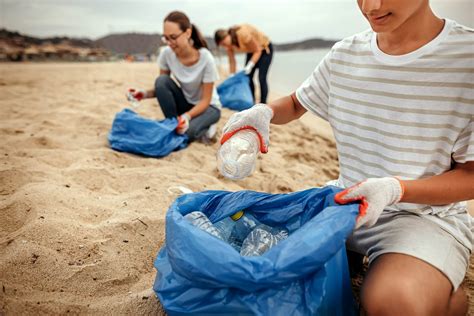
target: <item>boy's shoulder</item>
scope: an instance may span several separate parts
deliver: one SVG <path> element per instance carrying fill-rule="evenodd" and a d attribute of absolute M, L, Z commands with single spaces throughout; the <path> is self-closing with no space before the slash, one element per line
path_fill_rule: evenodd
<path fill-rule="evenodd" d="M 370 45 L 370 42 L 372 37 L 374 33 L 371 29 L 368 29 L 364 31 L 345 38 L 335 43 L 333 47 L 333 50 L 344 49 L 355 49 L 357 50 L 361 48 L 365 45 Z"/>
<path fill-rule="evenodd" d="M 466 35 L 471 37 L 474 36 L 474 29 L 463 25 L 458 23 L 457 22 L 452 20 L 446 19 L 446 22 L 452 24 L 450 35 Z"/>

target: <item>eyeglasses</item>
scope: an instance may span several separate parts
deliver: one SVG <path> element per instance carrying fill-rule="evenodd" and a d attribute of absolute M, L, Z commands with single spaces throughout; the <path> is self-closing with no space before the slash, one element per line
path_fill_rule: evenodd
<path fill-rule="evenodd" d="M 167 36 L 168 35 L 163 35 L 161 38 L 162 42 L 167 43 L 171 42 L 175 42 L 181 35 L 185 33 L 186 32 L 181 32 L 180 34 L 174 35 L 174 34 Z"/>

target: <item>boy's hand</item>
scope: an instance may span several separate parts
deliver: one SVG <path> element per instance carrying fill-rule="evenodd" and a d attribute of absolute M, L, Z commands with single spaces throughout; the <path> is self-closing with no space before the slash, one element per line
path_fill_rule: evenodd
<path fill-rule="evenodd" d="M 355 201 L 361 201 L 359 208 L 359 213 L 356 224 L 355 229 L 364 226 L 370 227 L 375 224 L 385 207 L 396 203 L 400 201 L 404 192 L 404 188 L 402 184 L 397 178 L 389 177 L 383 178 L 370 178 L 340 192 L 335 195 L 335 201 L 340 204 L 346 204 Z"/>
<path fill-rule="evenodd" d="M 250 129 L 255 131 L 258 135 L 260 143 L 260 151 L 264 153 L 268 152 L 270 122 L 273 116 L 273 111 L 267 104 L 257 104 L 249 109 L 233 114 L 223 128 L 223 134 L 220 143 L 223 144 L 236 133 L 241 130 Z"/>
<path fill-rule="evenodd" d="M 189 122 L 191 118 L 190 117 L 186 112 L 178 117 L 178 124 L 176 128 L 176 132 L 181 135 L 185 133 L 189 128 Z"/>

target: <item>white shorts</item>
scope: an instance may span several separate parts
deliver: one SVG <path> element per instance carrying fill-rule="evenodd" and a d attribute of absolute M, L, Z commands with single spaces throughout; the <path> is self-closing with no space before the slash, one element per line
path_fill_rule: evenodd
<path fill-rule="evenodd" d="M 369 257 L 369 265 L 380 255 L 387 253 L 399 253 L 413 256 L 430 264 L 442 272 L 452 283 L 454 290 L 458 289 L 464 278 L 469 264 L 471 249 L 464 245 L 436 223 L 422 215 L 401 211 L 394 212 L 384 211 L 375 225 L 369 228 L 363 227 L 355 231 L 347 240 L 347 249 L 365 255 Z M 472 234 L 465 232 L 466 237 L 472 242 Z"/>

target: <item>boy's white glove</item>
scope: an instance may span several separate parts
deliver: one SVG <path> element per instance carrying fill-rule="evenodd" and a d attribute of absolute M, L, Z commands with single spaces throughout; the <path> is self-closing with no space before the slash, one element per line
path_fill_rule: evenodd
<path fill-rule="evenodd" d="M 233 114 L 223 128 L 223 134 L 220 142 L 222 145 L 236 133 L 242 130 L 248 129 L 253 130 L 256 132 L 259 138 L 260 146 L 260 151 L 264 153 L 268 152 L 270 122 L 273 117 L 273 111 L 267 104 L 257 104 L 246 110 Z"/>
<path fill-rule="evenodd" d="M 380 215 L 387 206 L 394 204 L 400 201 L 403 196 L 404 190 L 403 184 L 397 178 L 391 177 L 385 177 L 383 178 L 370 178 L 344 190 L 335 195 L 335 201 L 340 204 L 346 204 L 355 201 L 360 201 L 359 209 L 359 213 L 356 224 L 355 229 L 364 226 L 370 227 L 376 223 Z"/>
<path fill-rule="evenodd" d="M 245 66 L 244 68 L 244 72 L 246 75 L 250 74 L 255 65 L 255 63 L 250 60 Z"/>

